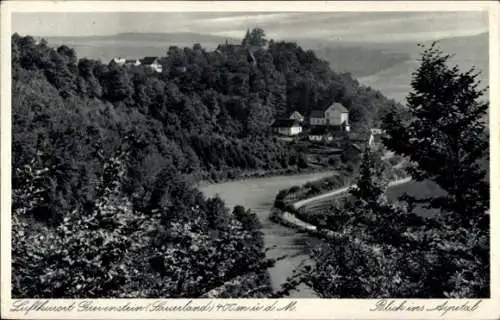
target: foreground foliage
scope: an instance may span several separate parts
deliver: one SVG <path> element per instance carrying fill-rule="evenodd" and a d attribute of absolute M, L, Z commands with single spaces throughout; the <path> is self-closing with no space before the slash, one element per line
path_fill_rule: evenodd
<path fill-rule="evenodd" d="M 13 214 L 13 295 L 17 297 L 44 298 L 165 297 L 197 297 L 237 276 L 249 273 L 254 279 L 253 286 L 261 289 L 253 295 L 262 295 L 269 291 L 264 270 L 273 263 L 265 259 L 262 237 L 255 215 L 241 207 L 236 207 L 233 215 L 227 212 L 222 201 L 216 198 L 206 200 L 200 197 L 190 210 L 194 217 L 189 221 L 168 221 L 161 212 L 146 214 L 134 211 L 131 202 L 123 195 L 121 182 L 125 174 L 126 153 L 120 152 L 108 159 L 104 165 L 98 189 L 98 199 L 89 211 L 75 210 L 65 216 L 62 222 L 53 228 L 25 218 L 31 213 L 27 207 L 19 207 Z M 18 203 L 20 194 L 36 208 L 45 200 L 36 193 L 27 199 L 28 190 L 33 190 L 38 181 L 51 174 L 50 170 L 39 169 L 39 160 L 32 162 L 33 167 L 25 167 L 23 171 L 36 172 L 15 194 L 14 202 Z M 232 292 L 239 297 L 252 288 L 241 287 L 239 292 Z M 194 189 L 184 191 L 196 193 Z"/>
<path fill-rule="evenodd" d="M 414 72 L 411 84 L 413 89 L 407 97 L 410 119 L 406 121 L 391 113 L 386 116 L 384 124 L 388 134 L 384 141 L 388 148 L 411 159 L 413 165 L 408 169 L 415 180 L 431 179 L 446 191 L 446 195 L 432 199 L 429 204 L 442 210 L 443 215 L 451 214 L 447 222 L 456 226 L 466 226 L 482 222 L 485 212 L 489 207 L 489 185 L 485 179 L 487 166 L 483 161 L 489 157 L 487 122 L 485 117 L 489 104 L 481 99 L 486 89 L 479 91 L 478 72 L 473 68 L 466 72 L 461 72 L 457 66 L 449 66 L 448 62 L 451 56 L 443 53 L 434 44 L 423 52 L 419 68 Z"/>

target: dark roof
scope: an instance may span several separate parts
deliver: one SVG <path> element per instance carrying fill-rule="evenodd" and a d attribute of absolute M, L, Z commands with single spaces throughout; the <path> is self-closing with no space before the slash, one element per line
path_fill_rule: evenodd
<path fill-rule="evenodd" d="M 343 135 L 345 131 L 343 131 L 342 126 L 322 125 L 312 126 L 309 132 L 310 135 L 317 135 L 332 134 L 338 136 L 341 132 Z"/>
<path fill-rule="evenodd" d="M 296 121 L 298 120 L 290 119 L 276 119 L 272 126 L 275 127 L 285 127 L 300 126 L 300 122 Z"/>
<path fill-rule="evenodd" d="M 127 59 L 126 58 L 125 63 L 136 63 L 138 59 Z"/>
<path fill-rule="evenodd" d="M 324 111 L 322 110 L 312 110 L 310 114 L 310 117 L 316 117 L 323 118 L 324 116 Z"/>
<path fill-rule="evenodd" d="M 158 58 L 159 57 L 144 57 L 141 62 L 142 64 L 149 65 L 153 64 Z"/>

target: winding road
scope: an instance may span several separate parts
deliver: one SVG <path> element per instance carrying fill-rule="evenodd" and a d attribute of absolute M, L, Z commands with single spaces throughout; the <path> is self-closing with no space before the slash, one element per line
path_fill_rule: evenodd
<path fill-rule="evenodd" d="M 219 195 L 231 209 L 236 205 L 241 205 L 255 212 L 263 225 L 264 240 L 267 248 L 273 248 L 268 253 L 268 258 L 276 258 L 286 255 L 287 258 L 277 262 L 275 266 L 269 270 L 271 278 L 273 289 L 279 289 L 281 284 L 287 279 L 300 264 L 304 260 L 308 259 L 310 250 L 321 241 L 304 233 L 300 233 L 293 229 L 280 225 L 269 220 L 269 216 L 277 193 L 281 190 L 295 185 L 299 186 L 308 182 L 331 176 L 332 172 L 324 172 L 309 174 L 249 179 L 206 185 L 199 189 L 208 197 Z M 347 191 L 347 187 L 296 202 L 295 206 L 300 207 L 306 204 L 317 201 L 323 201 Z M 302 285 L 299 290 L 292 292 L 290 298 L 314 298 L 318 297 L 309 287 Z M 285 212 L 285 218 L 292 222 L 302 224 L 306 223 Z M 408 182 L 410 179 L 402 179 L 391 183 L 392 186 Z"/>

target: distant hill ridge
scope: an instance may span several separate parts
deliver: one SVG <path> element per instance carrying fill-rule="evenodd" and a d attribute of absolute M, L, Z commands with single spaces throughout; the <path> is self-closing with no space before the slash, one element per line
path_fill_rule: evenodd
<path fill-rule="evenodd" d="M 226 39 L 240 42 L 241 39 L 228 36 L 223 36 L 191 32 L 122 32 L 122 33 L 102 35 L 78 36 L 37 36 L 34 38 L 41 38 L 54 39 L 58 38 L 65 39 L 71 38 L 88 39 L 122 38 L 128 38 L 141 37 L 162 39 L 166 37 L 170 38 L 173 37 L 193 37 L 209 39 Z M 408 43 L 413 43 L 417 42 L 412 40 L 389 42 L 370 42 L 366 41 L 364 42 L 342 41 L 324 39 L 304 38 L 297 37 L 294 39 L 308 45 L 312 43 L 320 43 L 327 45 L 337 43 L 350 46 L 368 46 L 381 47 L 397 43 L 407 44 Z M 485 32 L 480 34 L 454 37 L 445 37 L 437 40 L 440 41 L 444 41 L 453 39 L 455 41 L 468 41 L 471 39 L 475 38 L 483 40 L 489 38 L 489 32 Z M 286 39 L 276 39 L 277 41 L 284 40 L 291 41 L 291 39 L 287 37 Z M 432 40 L 422 41 L 425 43 L 434 41 Z"/>
<path fill-rule="evenodd" d="M 231 43 L 236 42 L 241 42 L 241 39 L 236 39 L 236 38 L 212 35 L 198 33 L 186 32 L 164 33 L 151 33 L 129 32 L 123 33 L 105 35 L 79 36 L 50 36 L 42 37 L 48 40 L 99 40 L 138 40 L 145 41 L 143 40 L 160 41 L 178 41 L 182 42 L 193 41 L 193 45 L 197 41 L 205 42 L 208 41 L 212 42 L 214 41 L 225 42 L 226 40 Z"/>

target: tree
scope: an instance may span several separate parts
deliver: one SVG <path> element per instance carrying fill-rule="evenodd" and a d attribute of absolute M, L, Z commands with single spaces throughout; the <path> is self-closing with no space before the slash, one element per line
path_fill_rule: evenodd
<path fill-rule="evenodd" d="M 246 127 L 246 133 L 250 135 L 256 135 L 265 131 L 270 125 L 270 119 L 272 119 L 272 110 L 269 106 L 262 103 L 256 96 L 257 95 L 252 95 L 248 104 L 248 113 L 245 125 Z"/>
<path fill-rule="evenodd" d="M 130 97 L 133 93 L 133 87 L 131 81 L 130 76 L 128 72 L 125 68 L 116 65 L 116 66 L 110 68 L 110 70 L 105 79 L 105 90 L 106 96 L 110 101 L 115 102 L 122 101 Z"/>
<path fill-rule="evenodd" d="M 124 173 L 123 155 L 118 153 L 106 161 L 101 179 L 99 196 L 92 211 L 88 214 L 77 209 L 67 214 L 62 223 L 52 230 L 42 225 L 35 229 L 25 221 L 19 211 L 13 212 L 13 240 L 14 254 L 13 267 L 14 271 L 13 292 L 14 296 L 53 297 L 95 297 L 112 296 L 120 291 L 121 286 L 130 279 L 129 269 L 124 266 L 128 252 L 137 241 L 133 236 L 137 231 L 142 221 L 149 221 L 145 216 L 140 216 L 130 210 L 130 206 L 120 193 L 121 181 Z"/>
<path fill-rule="evenodd" d="M 383 178 L 384 169 L 380 159 L 377 159 L 374 153 L 367 149 L 364 154 L 360 169 L 360 174 L 356 185 L 350 192 L 355 198 L 364 200 L 369 203 L 374 203 L 383 195 L 387 187 L 387 181 Z"/>
<path fill-rule="evenodd" d="M 242 41 L 242 45 L 248 45 L 248 41 L 249 41 L 251 36 L 250 35 L 250 31 L 251 30 L 247 29 L 244 37 Z"/>
<path fill-rule="evenodd" d="M 355 187 L 350 190 L 351 198 L 345 201 L 343 207 L 343 213 L 341 213 L 341 219 L 345 220 L 347 225 L 355 226 L 364 230 L 363 235 L 365 240 L 375 243 L 399 244 L 402 240 L 401 236 L 411 219 L 413 214 L 408 215 L 405 207 L 397 202 L 390 201 L 387 196 L 386 192 L 388 185 L 388 179 L 387 170 L 384 162 L 380 158 L 380 154 L 367 149 L 364 154 Z"/>
<path fill-rule="evenodd" d="M 250 46 L 263 47 L 267 44 L 268 40 L 266 38 L 264 30 L 261 28 L 255 28 L 250 31 L 248 29 L 242 43 L 242 45 L 246 46 Z"/>
<path fill-rule="evenodd" d="M 413 178 L 419 181 L 426 179 L 432 179 L 447 192 L 446 196 L 429 199 L 431 205 L 449 213 L 456 213 L 452 220 L 465 225 L 482 218 L 489 205 L 489 185 L 484 179 L 485 171 L 478 163 L 488 155 L 488 134 L 485 128 L 484 116 L 488 108 L 488 103 L 480 100 L 485 90 L 477 90 L 479 83 L 474 67 L 466 72 L 460 72 L 458 66 L 448 66 L 451 55 L 444 54 L 434 43 L 421 54 L 420 65 L 413 75 L 411 83 L 413 91 L 406 97 L 411 119 L 403 122 L 401 117 L 390 112 L 385 118 L 383 126 L 388 135 L 382 139 L 389 149 L 401 155 L 408 156 L 413 163 L 409 170 Z"/>
<path fill-rule="evenodd" d="M 245 210 L 244 206 L 238 205 L 233 208 L 233 214 L 236 219 L 241 222 L 243 226 L 246 230 L 255 231 L 260 231 L 262 225 L 257 216 L 255 213 L 249 210 Z"/>
<path fill-rule="evenodd" d="M 36 155 L 31 161 L 20 168 L 16 168 L 16 174 L 13 180 L 13 209 L 21 211 L 23 215 L 32 214 L 35 219 L 46 219 L 51 218 L 50 214 L 51 208 L 51 197 L 54 187 L 53 178 L 51 174 L 54 169 L 52 166 L 48 165 L 49 161 L 44 149 L 46 150 L 45 141 L 38 139 Z"/>

